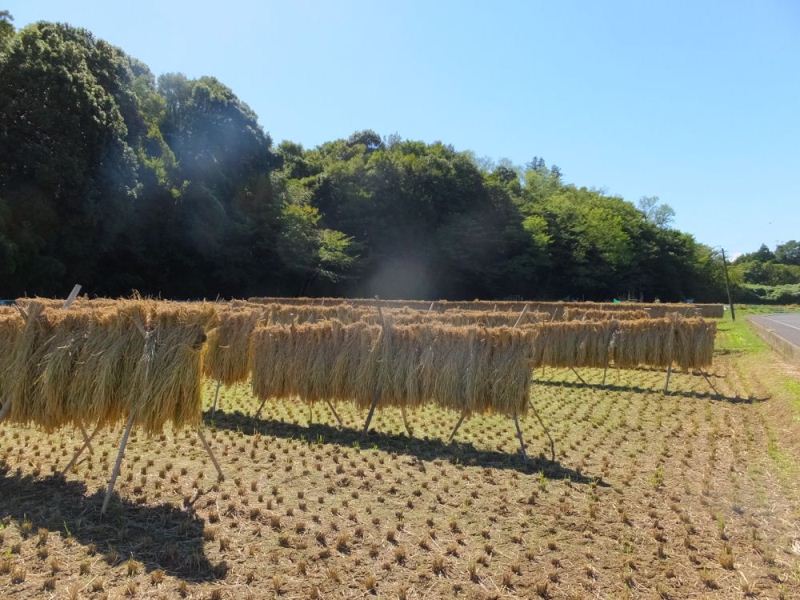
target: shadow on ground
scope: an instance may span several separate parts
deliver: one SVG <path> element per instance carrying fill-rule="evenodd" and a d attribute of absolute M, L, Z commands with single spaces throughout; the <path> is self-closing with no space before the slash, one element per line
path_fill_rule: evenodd
<path fill-rule="evenodd" d="M 560 387 L 575 389 L 598 389 L 622 392 L 632 392 L 646 394 L 663 394 L 663 387 L 655 388 L 627 385 L 622 385 L 567 381 L 561 380 L 547 380 L 537 379 L 533 385 L 533 397 L 536 398 L 535 386 Z M 767 401 L 770 397 L 756 397 L 728 396 L 711 391 L 705 392 L 678 390 L 669 390 L 665 395 L 701 399 L 707 399 L 734 404 L 752 404 Z"/>
<path fill-rule="evenodd" d="M 573 482 L 585 484 L 595 482 L 601 486 L 607 485 L 598 477 L 594 477 L 564 466 L 557 461 L 550 460 L 541 455 L 524 458 L 520 455 L 476 448 L 473 444 L 466 442 L 447 443 L 439 439 L 420 438 L 371 430 L 365 437 L 357 430 L 316 423 L 306 425 L 254 418 L 237 411 L 228 413 L 218 409 L 213 419 L 209 413 L 205 414 L 206 423 L 220 429 L 240 431 L 291 439 L 304 439 L 310 443 L 321 442 L 353 447 L 377 448 L 383 451 L 411 456 L 420 461 L 442 459 L 457 464 L 497 469 L 512 469 L 526 474 L 542 473 L 549 479 L 568 479 Z"/>
<path fill-rule="evenodd" d="M 213 566 L 206 557 L 203 548 L 203 534 L 204 522 L 190 510 L 183 510 L 169 504 L 151 505 L 137 504 L 115 496 L 105 517 L 100 515 L 104 492 L 99 490 L 88 497 L 84 483 L 64 479 L 61 475 L 41 479 L 9 472 L 5 465 L 0 465 L 0 518 L 10 518 L 20 524 L 20 531 L 35 536 L 40 528 L 71 537 L 83 545 L 92 546 L 110 565 L 132 558 L 142 563 L 148 571 L 159 568 L 179 578 L 195 582 L 224 578 L 228 567 L 224 562 Z"/>

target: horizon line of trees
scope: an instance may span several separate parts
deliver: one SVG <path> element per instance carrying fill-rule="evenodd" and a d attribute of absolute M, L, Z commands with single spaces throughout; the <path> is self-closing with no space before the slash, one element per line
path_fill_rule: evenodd
<path fill-rule="evenodd" d="M 188 78 L 180 74 L 153 75 L 146 65 L 87 31 L 60 23 L 38 22 L 16 31 L 7 12 L 0 14 L 0 258 L 0 296 L 63 295 L 78 281 L 92 294 L 125 295 L 132 291 L 177 298 L 262 295 L 327 295 L 465 299 L 505 297 L 719 301 L 725 297 L 719 256 L 688 234 L 670 227 L 674 211 L 654 197 L 640 199 L 638 206 L 603 192 L 566 183 L 560 170 L 537 157 L 524 166 L 484 160 L 440 142 L 430 144 L 366 130 L 309 149 L 288 140 L 275 146 L 251 109 L 215 77 Z"/>

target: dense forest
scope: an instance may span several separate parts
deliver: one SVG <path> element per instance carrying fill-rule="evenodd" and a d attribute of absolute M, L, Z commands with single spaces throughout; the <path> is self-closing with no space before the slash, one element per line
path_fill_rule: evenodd
<path fill-rule="evenodd" d="M 725 297 L 720 258 L 709 248 L 670 226 L 672 210 L 654 198 L 642 198 L 637 205 L 592 189 L 566 184 L 560 170 L 535 157 L 525 167 L 487 161 L 443 143 L 430 144 L 364 131 L 308 149 L 290 141 L 275 145 L 250 108 L 214 76 L 189 79 L 180 74 L 153 75 L 146 65 L 85 30 L 43 21 L 16 31 L 7 12 L 0 22 L 0 297 L 27 294 L 64 295 L 76 281 L 94 294 L 121 295 L 134 291 L 171 297 L 321 294 L 421 298 L 531 298 L 719 300 Z M 736 282 L 772 285 L 785 279 L 773 255 L 758 277 L 742 266 Z"/>

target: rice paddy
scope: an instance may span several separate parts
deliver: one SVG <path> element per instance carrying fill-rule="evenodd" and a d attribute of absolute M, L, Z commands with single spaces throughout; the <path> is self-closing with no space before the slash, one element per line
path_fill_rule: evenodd
<path fill-rule="evenodd" d="M 281 381 L 264 385 L 292 385 L 304 388 L 253 395 L 253 383 L 241 375 L 242 357 L 231 358 L 215 378 L 200 379 L 201 362 L 189 376 L 203 384 L 184 393 L 185 406 L 202 403 L 206 436 L 227 477 L 220 482 L 199 440 L 170 407 L 162 428 L 134 428 L 110 512 L 101 518 L 100 505 L 121 433 L 121 421 L 99 433 L 88 452 L 66 476 L 57 475 L 84 440 L 73 425 L 48 431 L 20 422 L 0 425 L 0 597 L 137 598 L 588 598 L 795 598 L 800 592 L 800 491 L 796 484 L 800 441 L 790 399 L 775 387 L 779 365 L 772 357 L 730 350 L 730 323 L 723 323 L 708 379 L 675 369 L 668 394 L 663 394 L 664 368 L 610 368 L 589 359 L 575 371 L 539 361 L 525 389 L 555 442 L 556 460 L 550 459 L 548 438 L 534 413 L 519 413 L 528 459 L 521 457 L 510 410 L 471 410 L 452 442 L 447 439 L 464 406 L 427 401 L 402 369 L 377 370 L 372 384 L 345 394 L 341 388 L 356 380 L 351 363 L 314 366 L 336 354 L 307 352 L 304 363 L 287 363 Z M 450 379 L 460 390 L 449 393 L 447 380 L 411 378 L 416 384 L 433 387 L 435 397 L 486 398 L 486 376 L 476 369 L 471 377 Z M 207 343 L 223 355 L 242 334 L 236 326 L 223 335 L 209 326 Z M 360 431 L 377 382 L 387 391 L 365 437 Z M 334 393 L 363 399 L 335 403 L 341 426 L 325 402 L 304 403 L 285 396 L 323 399 Z M 196 330 L 175 346 L 194 353 L 202 338 Z M 165 379 L 157 390 L 172 397 L 184 376 Z M 291 330 L 291 323 L 256 327 L 271 334 Z M 324 322 L 301 325 L 314 336 L 330 327 Z M 223 381 L 216 415 L 209 414 L 218 381 Z M 389 334 L 401 337 L 420 325 L 392 327 Z M 76 366 L 60 355 L 55 373 Z M 397 365 L 408 364 L 409 347 L 393 358 Z M 153 364 L 186 359 L 168 353 Z M 378 324 L 355 325 L 363 336 Z M 431 375 L 444 367 L 423 361 Z M 366 340 L 380 347 L 381 333 Z M 401 408 L 407 408 L 409 436 Z"/>

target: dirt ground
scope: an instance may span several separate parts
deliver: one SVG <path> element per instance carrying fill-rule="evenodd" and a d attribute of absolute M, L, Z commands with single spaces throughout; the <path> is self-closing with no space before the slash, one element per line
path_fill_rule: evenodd
<path fill-rule="evenodd" d="M 800 598 L 800 443 L 797 398 L 776 383 L 786 374 L 774 355 L 739 348 L 723 335 L 710 384 L 701 376 L 673 373 L 668 395 L 662 394 L 665 374 L 654 370 L 609 371 L 606 387 L 601 385 L 602 371 L 579 370 L 580 378 L 570 370 L 537 371 L 532 398 L 555 443 L 556 459 L 550 460 L 549 442 L 533 412 L 521 422 L 530 457 L 521 458 L 512 420 L 478 416 L 464 423 L 453 444 L 446 442 L 459 415 L 432 408 L 408 414 L 414 437 L 407 436 L 399 410 L 378 411 L 368 436 L 359 435 L 366 415 L 344 404 L 337 407 L 345 425 L 340 429 L 326 405 L 309 408 L 292 402 L 268 403 L 259 419 L 252 418 L 258 405 L 245 386 L 222 390 L 217 416 L 206 415 L 207 437 L 227 477 L 221 483 L 195 434 L 132 435 L 109 515 L 99 516 L 104 490 L 115 456 L 121 430 L 99 433 L 92 454 L 65 477 L 58 475 L 82 440 L 73 429 L 50 435 L 23 428 L 0 425 L 0 598 L 453 598 Z M 206 401 L 211 403 L 213 384 L 207 384 Z"/>

